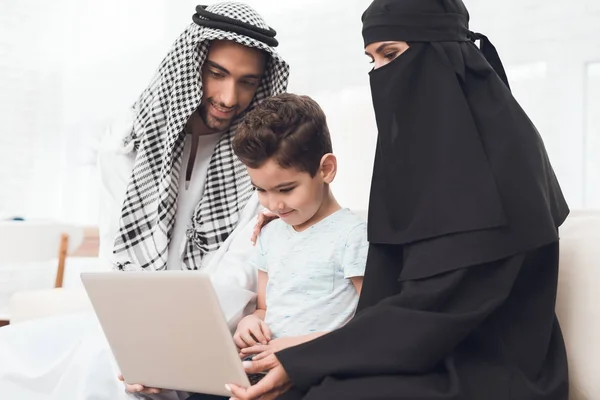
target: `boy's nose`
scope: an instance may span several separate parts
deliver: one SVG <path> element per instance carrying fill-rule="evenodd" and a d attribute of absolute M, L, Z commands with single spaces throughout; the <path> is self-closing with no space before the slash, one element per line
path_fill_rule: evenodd
<path fill-rule="evenodd" d="M 281 201 L 277 200 L 274 199 L 274 200 L 271 205 L 270 209 L 274 212 L 278 212 L 283 210 L 285 209 L 285 205 Z"/>

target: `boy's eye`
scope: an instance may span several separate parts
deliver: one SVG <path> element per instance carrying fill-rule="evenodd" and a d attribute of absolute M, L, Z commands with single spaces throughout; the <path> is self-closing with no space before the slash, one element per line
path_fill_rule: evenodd
<path fill-rule="evenodd" d="M 284 188 L 280 189 L 280 192 L 285 193 L 291 192 L 294 188 L 295 190 L 295 187 L 291 187 L 289 188 Z"/>
<path fill-rule="evenodd" d="M 253 190 L 257 191 L 258 192 L 265 192 L 265 190 L 261 188 L 255 187 L 253 185 Z"/>

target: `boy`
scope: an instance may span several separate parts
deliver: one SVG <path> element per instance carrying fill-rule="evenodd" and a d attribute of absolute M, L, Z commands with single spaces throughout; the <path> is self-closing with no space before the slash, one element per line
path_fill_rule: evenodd
<path fill-rule="evenodd" d="M 309 97 L 287 93 L 269 98 L 252 110 L 238 126 L 232 145 L 236 154 L 246 166 L 253 185 L 257 191 L 261 204 L 280 217 L 263 229 L 257 244 L 258 294 L 256 311 L 240 321 L 233 339 L 244 355 L 260 353 L 255 359 L 261 358 L 272 352 L 310 340 L 342 326 L 351 319 L 354 314 L 362 284 L 368 247 L 365 222 L 338 204 L 329 187 L 336 174 L 337 166 L 324 113 L 317 103 Z"/>

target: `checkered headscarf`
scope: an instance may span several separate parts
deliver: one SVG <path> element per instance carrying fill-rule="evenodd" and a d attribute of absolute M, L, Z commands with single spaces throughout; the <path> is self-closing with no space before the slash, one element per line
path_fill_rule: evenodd
<path fill-rule="evenodd" d="M 179 176 L 185 136 L 183 128 L 190 116 L 199 106 L 202 96 L 201 68 L 207 56 L 210 40 L 231 40 L 244 45 L 261 49 L 271 55 L 263 78 L 249 109 L 270 96 L 285 92 L 290 68 L 271 46 L 243 34 L 215 27 L 200 26 L 194 23 L 184 31 L 160 65 L 156 75 L 135 104 L 136 115 L 132 132 L 125 140 L 125 145 L 137 149 L 137 154 L 122 211 L 119 230 L 113 250 L 115 268 L 126 270 L 166 270 L 168 248 L 176 213 Z M 187 242 L 184 263 L 188 269 L 200 269 L 205 255 L 218 249 L 238 223 L 240 213 L 250 196 L 252 189 L 245 167 L 234 154 L 231 145 L 231 138 L 239 119 L 220 138 L 210 161 L 203 195 L 195 210 L 187 232 Z M 264 30 L 270 29 L 260 15 L 249 6 L 239 3 L 228 2 L 208 6 L 205 11 L 241 21 Z M 205 18 L 197 14 L 195 18 Z"/>

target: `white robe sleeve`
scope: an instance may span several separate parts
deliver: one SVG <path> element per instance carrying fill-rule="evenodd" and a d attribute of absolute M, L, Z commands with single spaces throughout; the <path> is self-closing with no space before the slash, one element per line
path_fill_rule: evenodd
<path fill-rule="evenodd" d="M 124 138 L 132 131 L 134 114 L 130 112 L 113 122 L 102 138 L 98 152 L 97 164 L 100 184 L 99 193 L 99 256 L 100 262 L 108 268 L 112 268 L 112 254 L 115 238 L 118 232 L 120 218 L 128 183 L 132 174 L 135 158 L 132 146 L 127 148 L 123 144 Z"/>
<path fill-rule="evenodd" d="M 254 311 L 256 298 L 257 270 L 253 262 L 254 254 L 257 249 L 250 240 L 255 225 L 257 221 L 256 216 L 262 209 L 255 193 L 249 200 L 240 217 L 240 221 L 237 227 L 210 260 L 207 266 L 203 268 L 210 276 L 220 301 L 223 311 L 226 316 L 230 330 L 234 332 L 240 319 L 245 315 Z"/>

